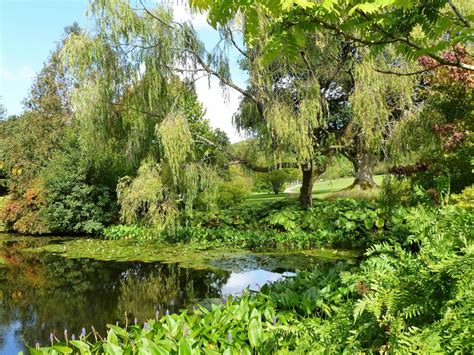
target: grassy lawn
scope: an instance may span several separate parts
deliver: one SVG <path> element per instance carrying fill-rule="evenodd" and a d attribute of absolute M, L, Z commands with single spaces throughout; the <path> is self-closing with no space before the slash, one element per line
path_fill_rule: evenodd
<path fill-rule="evenodd" d="M 354 177 L 349 177 L 345 178 L 341 178 L 332 180 L 318 181 L 314 183 L 313 190 L 313 198 L 343 197 L 346 197 L 346 195 L 343 190 L 350 186 L 354 182 Z M 267 193 L 256 193 L 251 195 L 247 198 L 248 202 L 270 201 L 274 200 L 275 201 L 287 198 L 297 198 L 298 196 L 301 185 L 297 185 L 287 190 L 288 192 L 279 194 Z M 368 195 L 368 197 L 375 197 L 378 191 L 371 191 L 367 193 L 361 192 L 356 196 L 352 193 L 348 192 L 347 197 L 363 197 L 362 195 Z M 377 185 L 381 186 L 383 179 L 383 175 L 377 175 L 373 177 Z"/>
<path fill-rule="evenodd" d="M 271 193 L 253 193 L 247 197 L 247 203 L 256 203 L 266 201 L 276 201 L 290 198 L 294 198 L 296 199 L 298 195 L 298 193 L 281 193 L 277 194 Z"/>

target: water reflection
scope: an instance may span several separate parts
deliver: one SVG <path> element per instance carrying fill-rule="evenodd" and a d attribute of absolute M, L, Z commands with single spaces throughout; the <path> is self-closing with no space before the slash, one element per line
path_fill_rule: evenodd
<path fill-rule="evenodd" d="M 223 296 L 230 295 L 235 295 L 240 293 L 244 289 L 248 287 L 250 291 L 258 291 L 260 287 L 267 283 L 275 282 L 281 280 L 285 277 L 296 275 L 291 272 L 278 273 L 260 269 L 255 270 L 244 272 L 231 273 L 226 283 L 222 286 L 221 291 Z"/>
<path fill-rule="evenodd" d="M 277 281 L 283 277 L 293 275 L 293 271 L 303 265 L 310 266 L 322 261 L 313 256 L 240 254 L 228 253 L 208 262 L 215 267 L 211 270 L 197 270 L 184 268 L 176 264 L 100 261 L 88 259 L 68 259 L 48 252 L 38 253 L 27 252 L 24 248 L 62 241 L 58 239 L 19 238 L 2 238 L 0 234 L 0 354 L 14 354 L 24 349 L 24 342 L 33 345 L 37 342 L 46 346 L 51 332 L 62 340 L 64 329 L 68 329 L 68 335 L 78 335 L 83 326 L 89 331 L 93 325 L 103 336 L 107 324 L 125 321 L 125 312 L 130 323 L 136 318 L 141 323 L 155 316 L 157 310 L 162 314 L 167 310 L 174 312 L 198 302 L 205 302 L 231 294 L 238 295 L 247 287 L 256 291 L 266 283 Z"/>
<path fill-rule="evenodd" d="M 0 268 L 0 353 L 13 354 L 23 349 L 23 339 L 30 344 L 38 342 L 45 344 L 51 332 L 60 337 L 67 328 L 70 335 L 79 334 L 82 327 L 88 328 L 92 325 L 104 334 L 106 323 L 124 322 L 126 311 L 131 322 L 135 317 L 141 322 L 154 316 L 157 310 L 163 313 L 167 310 L 175 312 L 198 299 L 220 297 L 222 288 L 231 273 L 224 271 L 213 271 L 193 270 L 181 268 L 177 265 L 151 264 L 132 262 L 102 262 L 84 259 L 68 259 L 49 254 L 22 253 L 23 243 L 0 246 L 0 255 L 7 265 Z"/>

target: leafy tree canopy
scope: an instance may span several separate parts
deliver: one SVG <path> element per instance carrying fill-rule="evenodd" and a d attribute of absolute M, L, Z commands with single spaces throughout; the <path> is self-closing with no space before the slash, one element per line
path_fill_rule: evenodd
<path fill-rule="evenodd" d="M 470 0 L 422 0 L 326 0 L 322 1 L 300 0 L 285 0 L 281 1 L 265 0 L 250 1 L 208 0 L 191 0 L 191 5 L 198 10 L 208 12 L 211 25 L 218 27 L 234 21 L 237 13 L 246 25 L 244 35 L 249 44 L 261 39 L 262 29 L 261 17 L 272 17 L 272 33 L 265 41 L 265 51 L 267 58 L 273 58 L 284 52 L 293 57 L 297 57 L 299 48 L 305 43 L 304 33 L 308 31 L 312 32 L 324 29 L 343 36 L 357 44 L 370 46 L 375 53 L 388 44 L 393 44 L 398 52 L 411 59 L 426 55 L 437 61 L 439 65 L 454 66 L 474 71 L 474 66 L 456 57 L 452 58 L 443 56 L 442 52 L 455 46 L 472 44 L 474 34 L 472 25 L 474 5 Z"/>

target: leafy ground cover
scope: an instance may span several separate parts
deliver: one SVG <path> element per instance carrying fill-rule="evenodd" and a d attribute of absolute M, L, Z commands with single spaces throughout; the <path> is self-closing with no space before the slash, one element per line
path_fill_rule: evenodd
<path fill-rule="evenodd" d="M 195 212 L 187 225 L 168 230 L 159 231 L 136 226 L 113 226 L 106 229 L 104 235 L 107 239 L 116 240 L 124 239 L 142 242 L 169 243 L 173 244 L 182 243 L 201 249 L 227 247 L 257 250 L 295 250 L 314 249 L 323 247 L 357 249 L 362 249 L 377 242 L 393 240 L 401 240 L 406 237 L 405 219 L 412 211 L 403 207 L 398 207 L 389 212 L 382 208 L 378 203 L 364 200 L 343 199 L 315 201 L 313 208 L 309 210 L 303 210 L 292 200 L 275 201 L 275 202 L 262 201 L 252 204 L 251 208 L 246 204 L 223 210 L 204 212 Z"/>

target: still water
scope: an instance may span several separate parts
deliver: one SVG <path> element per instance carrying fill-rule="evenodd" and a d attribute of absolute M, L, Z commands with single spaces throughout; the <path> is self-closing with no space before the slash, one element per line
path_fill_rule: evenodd
<path fill-rule="evenodd" d="M 239 295 L 246 287 L 256 290 L 265 283 L 273 282 L 292 275 L 295 270 L 282 260 L 281 266 L 274 258 L 264 254 L 246 255 L 244 259 L 235 254 L 236 263 L 228 258 L 219 268 L 219 260 L 214 260 L 212 268 L 201 270 L 182 267 L 178 264 L 102 261 L 87 259 L 71 259 L 49 252 L 36 253 L 26 250 L 34 244 L 55 242 L 47 239 L 19 238 L 10 237 L 0 242 L 0 354 L 14 354 L 25 350 L 25 343 L 46 345 L 51 332 L 60 338 L 66 328 L 69 334 L 79 334 L 82 327 L 90 330 L 93 325 L 101 334 L 105 334 L 106 324 L 125 323 L 126 316 L 131 323 L 135 318 L 141 323 L 150 318 L 155 317 L 156 313 L 174 312 L 199 302 L 204 303 L 214 302 L 228 295 Z M 314 258 L 308 258 L 307 266 L 314 265 Z"/>

